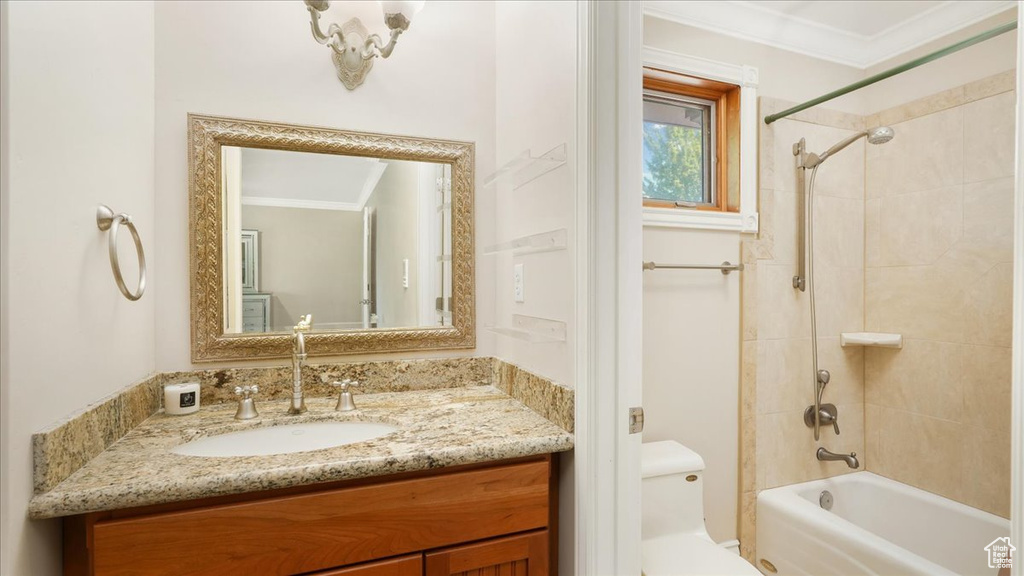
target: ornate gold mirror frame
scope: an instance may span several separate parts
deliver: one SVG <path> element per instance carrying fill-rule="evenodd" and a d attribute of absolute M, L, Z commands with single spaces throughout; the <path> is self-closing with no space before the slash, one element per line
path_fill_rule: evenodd
<path fill-rule="evenodd" d="M 191 337 L 192 362 L 288 357 L 292 353 L 291 333 L 225 334 L 224 302 L 222 202 L 221 179 L 221 146 L 231 146 L 335 154 L 451 164 L 452 326 L 405 328 L 353 331 L 311 332 L 305 338 L 308 354 L 321 356 L 364 353 L 443 349 L 465 349 L 475 347 L 473 194 L 474 190 L 474 143 L 397 136 L 189 114 L 188 120 Z"/>

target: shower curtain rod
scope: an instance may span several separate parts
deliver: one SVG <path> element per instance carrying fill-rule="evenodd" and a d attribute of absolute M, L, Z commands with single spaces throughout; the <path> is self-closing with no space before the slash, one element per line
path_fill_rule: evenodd
<path fill-rule="evenodd" d="M 898 66 L 849 85 L 824 95 L 775 114 L 765 116 L 764 123 L 770 124 L 780 119 L 867 86 L 938 59 L 973 45 L 995 37 L 1017 28 L 1017 22 L 1014 21 L 995 28 Z"/>

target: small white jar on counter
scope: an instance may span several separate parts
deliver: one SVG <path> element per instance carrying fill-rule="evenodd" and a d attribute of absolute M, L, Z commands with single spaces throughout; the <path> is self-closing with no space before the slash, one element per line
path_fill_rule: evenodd
<path fill-rule="evenodd" d="M 165 413 L 172 415 L 181 415 L 190 414 L 198 411 L 200 407 L 200 387 L 199 383 L 192 382 L 188 383 L 169 384 L 164 386 L 164 405 Z"/>

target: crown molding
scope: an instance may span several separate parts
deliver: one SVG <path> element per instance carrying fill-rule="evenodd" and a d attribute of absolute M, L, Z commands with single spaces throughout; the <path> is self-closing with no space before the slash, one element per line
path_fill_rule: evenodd
<path fill-rule="evenodd" d="M 805 19 L 788 15 L 740 0 L 712 1 L 644 0 L 644 11 L 646 15 L 687 25 L 860 69 L 866 69 L 941 37 L 1013 8 L 1017 3 L 1011 0 L 983 2 L 966 2 L 948 1 L 894 25 L 874 35 L 866 36 Z"/>

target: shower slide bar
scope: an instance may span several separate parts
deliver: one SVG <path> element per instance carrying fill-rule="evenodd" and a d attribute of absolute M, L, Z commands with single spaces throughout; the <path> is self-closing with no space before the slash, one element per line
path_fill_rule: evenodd
<path fill-rule="evenodd" d="M 764 123 L 770 124 L 780 119 L 846 94 L 917 67 L 1018 28 L 1015 21 L 1000 26 L 944 48 L 844 87 L 777 113 L 765 116 Z"/>
<path fill-rule="evenodd" d="M 670 269 L 687 269 L 710 270 L 720 270 L 723 275 L 727 275 L 732 271 L 743 271 L 745 266 L 741 263 L 735 264 L 726 261 L 719 265 L 689 265 L 667 264 L 659 264 L 652 261 L 643 263 L 643 270 Z"/>

